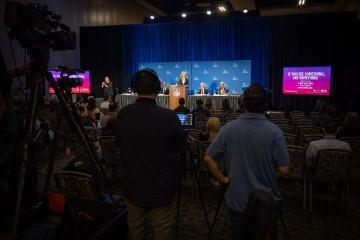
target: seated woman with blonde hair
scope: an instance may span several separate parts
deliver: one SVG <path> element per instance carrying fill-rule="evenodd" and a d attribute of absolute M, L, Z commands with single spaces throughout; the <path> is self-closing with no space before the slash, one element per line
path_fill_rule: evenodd
<path fill-rule="evenodd" d="M 221 128 L 221 124 L 219 118 L 215 117 L 210 117 L 207 122 L 206 127 L 206 132 L 199 135 L 199 141 L 207 141 L 212 142 L 215 138 L 219 132 Z"/>

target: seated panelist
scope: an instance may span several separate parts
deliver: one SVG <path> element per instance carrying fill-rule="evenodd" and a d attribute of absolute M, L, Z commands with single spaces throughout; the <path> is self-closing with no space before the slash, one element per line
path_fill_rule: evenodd
<path fill-rule="evenodd" d="M 220 85 L 216 92 L 218 95 L 229 95 L 229 88 L 228 90 L 225 86 L 225 83 L 224 82 L 220 82 Z"/>
<path fill-rule="evenodd" d="M 161 90 L 160 90 L 159 94 L 168 95 L 169 93 L 169 88 L 166 82 L 162 82 Z"/>
<path fill-rule="evenodd" d="M 208 90 L 205 85 L 205 83 L 200 83 L 200 85 L 198 89 L 196 90 L 196 94 L 201 95 L 206 95 L 208 94 Z"/>

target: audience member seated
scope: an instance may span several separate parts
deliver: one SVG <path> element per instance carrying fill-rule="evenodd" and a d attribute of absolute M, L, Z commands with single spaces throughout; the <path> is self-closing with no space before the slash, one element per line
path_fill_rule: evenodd
<path fill-rule="evenodd" d="M 239 107 L 237 111 L 236 109 L 236 113 L 245 113 L 245 105 L 242 97 L 239 97 L 238 99 L 238 103 Z"/>
<path fill-rule="evenodd" d="M 337 135 L 337 137 L 341 138 L 342 137 L 360 137 L 360 117 L 358 113 L 354 112 L 350 112 L 346 114 L 344 124 L 339 130 L 339 132 Z"/>
<path fill-rule="evenodd" d="M 337 108 L 336 105 L 332 104 L 331 104 L 327 106 L 326 113 L 328 115 L 332 118 L 336 120 L 340 120 L 341 116 L 341 114 Z"/>
<path fill-rule="evenodd" d="M 340 122 L 341 124 L 342 117 L 343 117 L 341 112 L 337 109 L 336 105 L 332 104 L 326 105 L 323 107 L 327 109 L 322 109 L 322 113 L 320 116 L 319 123 L 318 121 L 315 125 L 317 126 L 324 127 L 325 122 L 326 122 L 329 117 L 337 121 L 339 126 Z M 326 112 L 323 112 L 324 111 Z"/>
<path fill-rule="evenodd" d="M 89 115 L 86 107 L 82 106 L 79 106 L 79 112 L 80 120 L 83 126 L 85 127 L 89 127 L 91 126 L 89 118 Z"/>
<path fill-rule="evenodd" d="M 306 152 L 306 160 L 307 166 L 311 166 L 313 161 L 316 159 L 317 153 L 321 150 L 335 149 L 344 150 L 351 150 L 350 145 L 347 143 L 343 141 L 336 139 L 336 135 L 338 131 L 338 122 L 337 120 L 330 117 L 329 116 L 325 122 L 324 120 L 324 138 L 320 140 L 310 142 Z"/>
<path fill-rule="evenodd" d="M 110 134 L 105 134 L 108 135 L 115 135 L 114 129 L 114 125 L 117 117 L 118 109 L 118 104 L 115 102 L 111 102 L 109 105 L 109 113 L 103 116 L 100 122 L 104 134 L 104 129 L 109 130 L 111 130 L 106 132 L 108 132 L 112 131 L 112 133 Z"/>
<path fill-rule="evenodd" d="M 233 113 L 233 109 L 231 109 L 230 104 L 228 99 L 223 99 L 222 104 L 222 109 L 218 110 L 218 112 L 221 112 L 226 114 Z"/>
<path fill-rule="evenodd" d="M 204 104 L 202 100 L 200 99 L 199 99 L 196 101 L 196 105 L 197 107 L 193 109 L 193 114 L 196 115 L 203 115 L 205 117 L 209 117 L 210 115 L 210 113 L 204 108 Z"/>
<path fill-rule="evenodd" d="M 219 118 L 215 117 L 210 117 L 207 122 L 206 127 L 206 132 L 199 135 L 199 141 L 207 141 L 212 142 L 215 138 L 219 132 L 221 128 L 221 124 Z"/>
<path fill-rule="evenodd" d="M 180 98 L 179 101 L 179 106 L 177 108 L 176 107 L 174 111 L 177 113 L 182 113 L 189 114 L 190 112 L 190 110 L 184 106 L 185 104 L 185 100 L 184 98 Z"/>
<path fill-rule="evenodd" d="M 101 120 L 100 119 L 100 110 L 96 107 L 96 103 L 94 98 L 92 97 L 93 98 L 89 98 L 88 103 L 86 108 L 88 116 L 90 122 L 90 126 L 96 128 L 97 126 L 97 121 Z"/>
<path fill-rule="evenodd" d="M 212 99 L 211 98 L 207 98 L 205 102 L 205 108 L 209 113 L 213 112 L 213 108 Z"/>
<path fill-rule="evenodd" d="M 104 97 L 104 102 L 101 103 L 100 107 L 100 111 L 104 113 L 105 114 L 109 112 L 109 105 L 111 102 L 111 96 L 106 96 L 108 97 Z"/>
<path fill-rule="evenodd" d="M 82 95 L 81 94 L 77 94 L 79 95 L 76 95 L 76 101 L 75 105 L 78 109 L 79 106 L 86 106 L 86 104 Z"/>

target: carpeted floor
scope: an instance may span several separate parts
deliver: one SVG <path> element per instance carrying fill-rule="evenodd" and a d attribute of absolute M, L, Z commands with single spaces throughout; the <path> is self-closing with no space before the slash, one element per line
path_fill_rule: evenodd
<path fill-rule="evenodd" d="M 314 207 L 313 211 L 306 211 L 302 209 L 302 195 L 300 185 L 295 183 L 281 182 L 281 191 L 284 197 L 284 207 L 283 216 L 285 223 L 290 235 L 291 240 L 360 240 L 360 171 L 354 171 L 351 188 L 351 199 L 348 213 L 346 210 L 346 205 L 340 201 L 336 201 L 329 195 L 334 195 L 334 189 L 320 186 L 314 188 Z M 182 181 L 181 201 L 180 210 L 178 239 L 185 240 L 198 239 L 196 240 L 208 239 L 208 230 L 201 201 L 199 195 L 194 196 L 194 190 L 195 182 L 192 176 L 188 175 L 187 179 Z M 213 232 L 212 239 L 216 240 L 231 239 L 230 226 L 226 207 L 222 203 Z M 202 187 L 208 219 L 212 221 L 219 198 L 221 188 L 213 184 L 209 184 Z M 56 162 L 54 172 L 60 170 L 71 159 L 68 157 Z M 287 239 L 284 232 L 284 226 L 279 222 L 279 239 Z M 52 182 L 51 189 L 56 190 L 54 185 Z M 114 239 L 120 239 L 121 236 L 114 236 Z M 46 163 L 41 169 L 47 169 Z M 45 175 L 41 171 L 40 174 Z"/>
<path fill-rule="evenodd" d="M 283 191 L 284 203 L 283 218 L 289 233 L 291 240 L 356 240 L 360 239 L 360 217 L 359 205 L 360 193 L 359 182 L 354 182 L 353 187 L 350 204 L 350 209 L 348 213 L 346 211 L 346 205 L 341 201 L 336 201 L 324 191 L 322 194 L 315 194 L 314 199 L 313 211 L 306 211 L 302 209 L 302 198 L 288 189 L 296 189 L 295 185 L 291 183 L 284 187 L 288 183 L 282 183 L 281 187 Z M 189 178 L 187 181 L 183 181 L 180 215 L 179 230 L 179 239 L 207 239 L 208 235 L 208 231 L 202 205 L 199 197 L 192 198 L 192 182 Z M 215 226 L 213 230 L 212 239 L 231 239 L 230 228 L 226 207 L 222 204 Z M 209 185 L 203 190 L 206 207 L 209 217 L 212 221 L 214 215 L 221 188 Z M 287 239 L 285 234 L 283 226 L 279 220 L 279 239 Z"/>

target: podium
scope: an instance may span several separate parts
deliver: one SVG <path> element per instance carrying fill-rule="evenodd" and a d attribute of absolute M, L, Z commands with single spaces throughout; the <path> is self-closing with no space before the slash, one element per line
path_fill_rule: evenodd
<path fill-rule="evenodd" d="M 188 86 L 186 85 L 171 85 L 169 89 L 169 108 L 173 110 L 179 106 L 179 100 L 180 98 L 184 98 L 185 100 L 185 107 L 187 104 Z"/>

